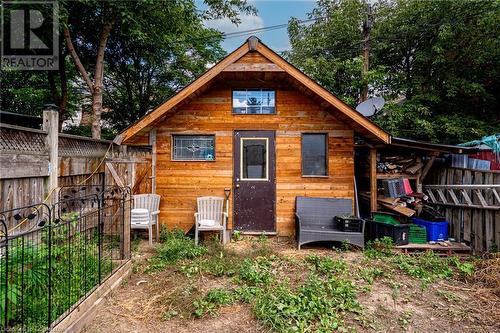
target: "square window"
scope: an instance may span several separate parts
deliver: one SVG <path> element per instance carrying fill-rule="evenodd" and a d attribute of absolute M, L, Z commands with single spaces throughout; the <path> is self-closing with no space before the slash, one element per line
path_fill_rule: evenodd
<path fill-rule="evenodd" d="M 267 89 L 240 89 L 238 90 L 233 90 L 232 98 L 233 114 L 276 114 L 275 103 L 275 91 Z"/>
<path fill-rule="evenodd" d="M 204 161 L 210 161 L 215 160 L 215 135 L 173 135 L 173 152 L 172 156 L 173 160 L 181 160 Z"/>
<path fill-rule="evenodd" d="M 327 143 L 328 138 L 327 134 L 302 134 L 302 176 L 328 176 L 327 169 L 328 146 Z"/>

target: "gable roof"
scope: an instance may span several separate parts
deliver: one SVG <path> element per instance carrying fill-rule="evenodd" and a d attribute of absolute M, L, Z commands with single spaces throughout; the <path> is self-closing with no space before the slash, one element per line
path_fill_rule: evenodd
<path fill-rule="evenodd" d="M 297 81 L 334 108 L 338 110 L 343 119 L 347 119 L 355 127 L 385 143 L 390 143 L 391 139 L 390 135 L 377 125 L 349 106 L 288 62 L 261 42 L 258 38 L 252 36 L 242 45 L 219 62 L 194 81 L 188 85 L 157 108 L 144 116 L 136 122 L 128 127 L 114 139 L 115 143 L 119 144 L 133 137 L 143 130 L 151 126 L 160 120 L 177 106 L 225 70 L 230 68 L 234 69 L 235 63 L 239 59 L 248 53 L 253 52 L 258 52 L 274 64 L 272 70 L 276 70 L 276 66 L 281 71 L 285 72 Z M 258 71 L 260 67 L 257 65 L 254 69 Z"/>

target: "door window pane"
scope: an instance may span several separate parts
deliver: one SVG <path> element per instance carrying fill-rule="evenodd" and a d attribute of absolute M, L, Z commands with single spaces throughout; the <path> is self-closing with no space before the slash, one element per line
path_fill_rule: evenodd
<path fill-rule="evenodd" d="M 275 91 L 266 89 L 242 89 L 240 90 L 233 90 L 233 113 L 238 114 L 272 114 L 276 113 L 275 106 Z"/>
<path fill-rule="evenodd" d="M 211 135 L 202 136 L 194 135 L 173 135 L 173 160 L 214 160 L 215 158 L 215 136 Z"/>
<path fill-rule="evenodd" d="M 327 176 L 327 134 L 303 134 L 302 139 L 302 174 L 305 176 Z"/>
<path fill-rule="evenodd" d="M 242 179 L 267 179 L 267 167 L 268 169 L 267 160 L 267 139 L 249 139 L 243 138 L 241 141 L 241 163 L 242 169 L 241 171 Z"/>

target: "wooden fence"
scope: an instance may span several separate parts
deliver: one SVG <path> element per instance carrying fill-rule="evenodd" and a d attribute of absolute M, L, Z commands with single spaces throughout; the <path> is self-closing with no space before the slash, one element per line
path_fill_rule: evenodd
<path fill-rule="evenodd" d="M 114 144 L 110 141 L 57 133 L 57 118 L 52 111 L 44 112 L 44 129 L 40 130 L 9 125 L 0 123 L 0 212 L 44 201 L 54 188 L 84 184 L 94 184 L 128 186 L 132 188 L 133 193 L 151 193 L 151 150 L 147 147 L 119 146 Z"/>
<path fill-rule="evenodd" d="M 444 212 L 447 219 L 450 223 L 450 228 L 451 236 L 460 241 L 471 244 L 472 249 L 477 253 L 496 250 L 500 249 L 500 211 L 498 208 L 498 203 L 493 191 L 489 190 L 483 190 L 484 194 L 476 193 L 472 190 L 467 190 L 466 197 L 469 197 L 474 207 L 455 206 L 453 203 L 458 197 L 452 198 L 448 192 L 445 192 L 447 205 L 439 205 Z M 500 171 L 486 171 L 456 168 L 435 168 L 426 180 L 426 185 L 500 185 Z"/>

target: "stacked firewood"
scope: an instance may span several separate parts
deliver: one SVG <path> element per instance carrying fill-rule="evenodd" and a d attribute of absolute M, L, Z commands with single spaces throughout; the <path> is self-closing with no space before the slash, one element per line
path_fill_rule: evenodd
<path fill-rule="evenodd" d="M 421 169 L 423 168 L 423 164 L 418 157 L 413 157 L 390 156 L 382 156 L 377 163 L 377 173 L 390 173 L 392 174 L 405 173 L 414 175 Z"/>

